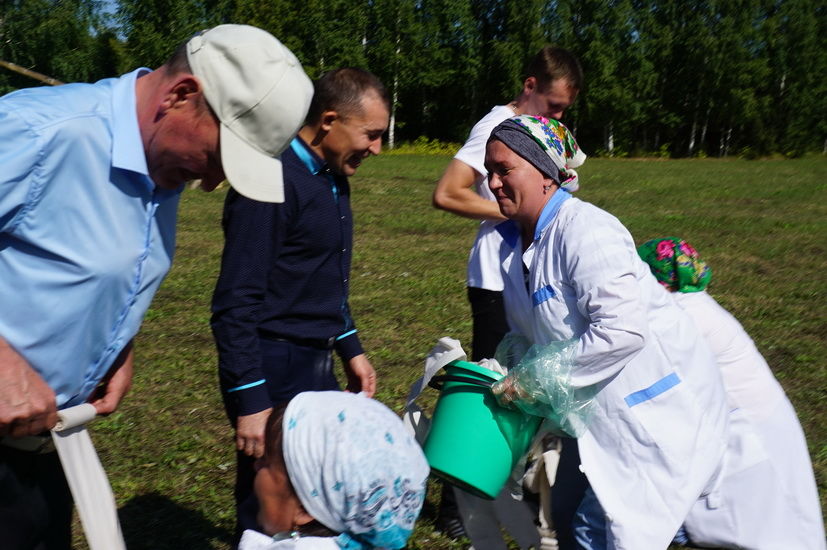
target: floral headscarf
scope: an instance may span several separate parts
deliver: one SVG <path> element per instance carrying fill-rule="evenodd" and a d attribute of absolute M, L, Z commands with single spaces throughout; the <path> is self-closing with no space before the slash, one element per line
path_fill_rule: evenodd
<path fill-rule="evenodd" d="M 667 237 L 650 240 L 638 247 L 638 254 L 649 266 L 653 274 L 659 282 L 671 292 L 698 292 L 704 290 L 711 280 L 712 273 L 710 268 L 700 258 L 696 250 L 685 241 L 676 237 Z"/>
<path fill-rule="evenodd" d="M 350 550 L 380 548 L 398 549 L 404 547 L 423 504 L 429 467 L 420 447 L 404 427 L 400 418 L 383 404 L 360 394 L 331 391 L 301 393 L 292 399 L 286 409 L 283 422 L 283 449 L 288 475 L 301 503 L 309 514 L 328 528 L 340 534 L 335 540 L 339 547 Z"/>
<path fill-rule="evenodd" d="M 541 116 L 520 115 L 506 120 L 493 130 L 489 139 L 498 139 L 535 166 L 539 170 L 557 182 L 566 191 L 573 192 L 579 189 L 578 175 L 574 169 L 585 162 L 586 156 L 580 148 L 570 130 L 558 120 L 551 120 Z M 535 145 L 539 145 L 539 149 Z"/>

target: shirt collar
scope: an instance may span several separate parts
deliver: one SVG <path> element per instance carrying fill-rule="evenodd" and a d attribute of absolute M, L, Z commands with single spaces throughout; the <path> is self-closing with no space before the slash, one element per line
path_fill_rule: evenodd
<path fill-rule="evenodd" d="M 319 175 L 321 173 L 328 173 L 327 166 L 317 154 L 297 135 L 291 142 L 290 147 L 310 172 L 315 175 Z"/>
<path fill-rule="evenodd" d="M 556 216 L 564 201 L 572 197 L 570 193 L 561 188 L 558 188 L 546 204 L 543 209 L 537 222 L 535 229 L 534 240 L 539 239 L 543 231 Z"/>
<path fill-rule="evenodd" d="M 543 231 L 556 216 L 563 202 L 572 197 L 570 193 L 562 189 L 558 189 L 544 206 L 535 228 L 534 240 L 537 240 L 541 235 Z M 520 234 L 519 225 L 513 220 L 505 220 L 494 227 L 509 247 L 515 248 L 519 242 Z"/>
<path fill-rule="evenodd" d="M 509 247 L 514 248 L 517 246 L 520 236 L 520 232 L 518 224 L 513 220 L 508 219 L 496 225 L 495 228 Z"/>
<path fill-rule="evenodd" d="M 112 134 L 113 139 L 112 154 L 112 167 L 133 171 L 148 176 L 148 169 L 137 116 L 136 96 L 135 87 L 138 76 L 151 72 L 148 68 L 140 68 L 117 79 L 112 84 Z"/>

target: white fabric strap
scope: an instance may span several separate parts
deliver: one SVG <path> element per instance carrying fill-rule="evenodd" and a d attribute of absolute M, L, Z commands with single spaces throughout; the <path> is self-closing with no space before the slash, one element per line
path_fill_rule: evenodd
<path fill-rule="evenodd" d="M 86 428 L 86 424 L 96 417 L 95 407 L 88 403 L 58 411 L 59 421 L 51 433 L 82 523 L 90 550 L 122 550 L 126 548 L 118 518 L 114 496 L 107 478 Z"/>
<path fill-rule="evenodd" d="M 416 399 L 421 393 L 427 385 L 431 378 L 441 369 L 450 362 L 457 360 L 466 360 L 467 356 L 458 340 L 443 336 L 429 353 L 425 362 L 425 368 L 423 376 L 412 384 L 406 403 L 406 409 L 410 409 Z"/>

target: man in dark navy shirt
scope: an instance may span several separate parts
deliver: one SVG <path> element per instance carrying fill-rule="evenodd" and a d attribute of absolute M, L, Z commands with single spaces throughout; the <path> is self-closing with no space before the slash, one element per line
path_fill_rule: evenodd
<path fill-rule="evenodd" d="M 223 222 L 225 242 L 220 275 L 213 298 L 211 323 L 218 350 L 221 388 L 227 412 L 236 430 L 238 468 L 235 494 L 237 507 L 237 537 L 245 529 L 256 528 L 257 503 L 253 494 L 254 461 L 264 453 L 264 425 L 272 407 L 303 391 L 339 389 L 332 367 L 332 350 L 341 358 L 348 381 L 346 390 L 374 395 L 377 375 L 363 352 L 348 304 L 352 235 L 349 176 L 353 175 L 366 157 L 380 153 L 381 139 L 389 123 L 389 104 L 384 86 L 374 75 L 361 69 L 347 68 L 328 72 L 315 83 L 315 91 L 305 125 L 282 156 L 285 198 L 282 204 L 257 202 L 230 190 L 226 198 Z"/>

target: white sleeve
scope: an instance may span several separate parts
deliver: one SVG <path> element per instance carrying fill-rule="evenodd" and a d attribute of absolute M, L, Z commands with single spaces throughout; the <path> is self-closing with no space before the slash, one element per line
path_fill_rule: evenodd
<path fill-rule="evenodd" d="M 506 106 L 496 106 L 472 128 L 468 138 L 462 147 L 457 153 L 454 158 L 463 162 L 471 167 L 481 176 L 485 176 L 487 172 L 484 166 L 485 150 L 486 145 L 491 132 L 497 125 L 514 114 L 512 110 Z"/>
<path fill-rule="evenodd" d="M 637 276 L 637 255 L 631 235 L 617 219 L 597 208 L 592 206 L 574 216 L 563 230 L 564 240 L 562 251 L 566 276 L 575 289 L 578 310 L 588 321 L 588 326 L 580 338 L 572 379 L 573 386 L 584 387 L 605 381 L 615 375 L 639 353 L 648 337 L 648 318 Z"/>

